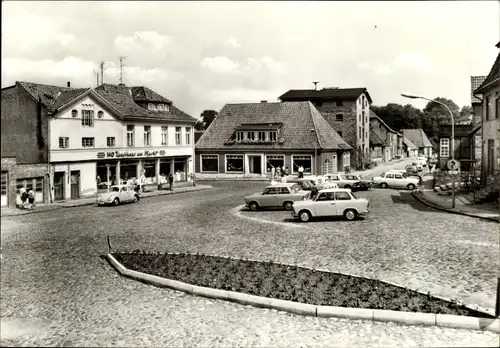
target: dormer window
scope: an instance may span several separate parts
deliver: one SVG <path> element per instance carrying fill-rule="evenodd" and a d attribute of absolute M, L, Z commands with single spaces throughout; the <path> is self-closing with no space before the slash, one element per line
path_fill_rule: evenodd
<path fill-rule="evenodd" d="M 266 137 L 266 135 L 264 131 L 259 131 L 258 134 L 258 140 L 261 141 L 265 141 Z"/>
<path fill-rule="evenodd" d="M 270 137 L 270 141 L 272 142 L 276 142 L 277 140 L 277 131 L 272 131 L 269 133 Z"/>
<path fill-rule="evenodd" d="M 165 112 L 169 112 L 170 108 L 171 107 L 167 104 L 164 105 L 164 110 Z"/>
<path fill-rule="evenodd" d="M 153 103 L 148 103 L 148 110 L 153 111 L 157 111 L 157 108 L 155 104 Z"/>
<path fill-rule="evenodd" d="M 164 104 L 158 104 L 158 108 L 157 106 L 158 111 L 162 111 L 163 113 L 164 109 Z"/>
<path fill-rule="evenodd" d="M 255 133 L 253 131 L 249 131 L 248 133 L 247 131 L 247 139 L 252 141 L 255 140 Z"/>
<path fill-rule="evenodd" d="M 236 139 L 239 143 L 240 142 L 244 140 L 244 132 L 240 131 L 236 132 Z"/>

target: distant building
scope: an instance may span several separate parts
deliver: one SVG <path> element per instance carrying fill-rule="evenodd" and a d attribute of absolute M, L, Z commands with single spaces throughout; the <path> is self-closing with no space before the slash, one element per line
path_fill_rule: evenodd
<path fill-rule="evenodd" d="M 419 128 L 420 129 L 402 129 L 403 136 L 413 143 L 413 144 L 417 146 L 418 150 L 418 156 L 424 156 L 428 157 L 432 156 L 432 148 L 433 148 L 432 144 L 428 138 L 423 130 Z"/>
<path fill-rule="evenodd" d="M 377 158 L 383 162 L 387 162 L 403 156 L 403 137 L 401 133 L 397 132 L 391 128 L 379 117 L 370 109 L 370 146 L 372 150 L 372 159 Z"/>
<path fill-rule="evenodd" d="M 403 146 L 404 150 L 406 153 L 407 157 L 417 157 L 418 155 L 418 147 L 410 141 L 410 140 L 403 136 Z"/>
<path fill-rule="evenodd" d="M 196 172 L 201 177 L 265 177 L 274 168 L 288 167 L 289 174 L 297 175 L 299 166 L 304 167 L 304 173 L 316 175 L 343 171 L 346 166 L 350 166 L 350 153 L 352 148 L 328 123 L 310 102 L 282 102 L 274 103 L 260 102 L 262 103 L 226 104 L 196 144 Z"/>
<path fill-rule="evenodd" d="M 307 101 L 311 102 L 332 127 L 341 135 L 354 150 L 352 161 L 353 166 L 360 168 L 366 163 L 370 162 L 370 128 L 369 113 L 372 100 L 368 92 L 367 88 L 344 88 L 332 87 L 319 90 L 312 89 L 310 90 L 290 90 L 279 97 L 282 102 L 290 102 Z"/>

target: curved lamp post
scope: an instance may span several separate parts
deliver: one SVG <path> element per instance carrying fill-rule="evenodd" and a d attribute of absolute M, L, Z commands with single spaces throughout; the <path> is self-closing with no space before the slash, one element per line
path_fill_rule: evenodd
<path fill-rule="evenodd" d="M 316 173 L 317 169 L 316 166 L 317 168 L 316 156 L 317 158 L 317 150 L 316 141 L 314 141 L 314 149 L 315 153 L 314 158 L 314 174 L 312 172 L 311 175 L 317 175 Z M 314 128 L 310 128 L 311 134 L 315 134 L 316 132 Z"/>
<path fill-rule="evenodd" d="M 454 160 L 455 153 L 454 128 L 454 117 L 452 112 L 449 107 L 445 104 L 439 101 L 430 99 L 425 97 L 412 94 L 408 93 L 402 93 L 401 96 L 411 99 L 422 99 L 439 104 L 445 107 L 448 111 L 450 115 L 451 121 L 451 160 Z M 453 184 L 452 193 L 452 208 L 455 208 L 455 178 L 453 175 L 452 186 Z"/>

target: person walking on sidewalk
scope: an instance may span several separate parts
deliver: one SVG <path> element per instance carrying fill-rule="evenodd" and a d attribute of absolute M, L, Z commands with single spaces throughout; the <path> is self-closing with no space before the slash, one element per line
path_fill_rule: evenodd
<path fill-rule="evenodd" d="M 304 168 L 301 164 L 298 169 L 298 178 L 303 178 Z"/>
<path fill-rule="evenodd" d="M 172 187 L 174 179 L 173 175 L 172 174 L 171 172 L 168 177 L 169 186 L 169 190 L 172 191 Z"/>

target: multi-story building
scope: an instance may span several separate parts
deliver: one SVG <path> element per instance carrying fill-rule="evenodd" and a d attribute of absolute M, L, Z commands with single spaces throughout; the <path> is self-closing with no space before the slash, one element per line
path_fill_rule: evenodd
<path fill-rule="evenodd" d="M 350 152 L 352 148 L 345 141 L 326 121 L 310 102 L 277 102 L 273 103 L 261 102 L 262 103 L 226 104 L 217 117 L 202 135 L 196 145 L 196 172 L 201 177 L 211 178 L 228 177 L 266 177 L 275 168 L 288 168 L 289 174 L 296 175 L 300 166 L 304 167 L 304 173 L 316 175 L 341 171 L 350 166 Z"/>
<path fill-rule="evenodd" d="M 342 88 L 334 87 L 330 88 L 303 90 L 290 90 L 279 97 L 282 102 L 310 101 L 327 121 L 338 133 L 354 150 L 352 154 L 351 164 L 359 168 L 363 167 L 366 163 L 370 162 L 370 121 L 369 119 L 370 107 L 372 100 L 366 88 Z"/>
<path fill-rule="evenodd" d="M 482 148 L 481 177 L 483 185 L 489 176 L 500 176 L 500 53 L 499 53 L 488 75 L 481 85 L 475 90 L 474 94 L 481 95 L 482 103 Z M 500 41 L 496 46 L 500 49 Z"/>
<path fill-rule="evenodd" d="M 20 82 L 15 85 L 27 91 L 36 99 L 40 99 L 46 105 L 47 110 L 43 124 L 43 137 L 46 141 L 46 168 L 48 172 L 52 202 L 96 195 L 98 185 L 115 183 L 145 175 L 148 183 L 157 183 L 160 175 L 176 174 L 182 180 L 186 180 L 188 172 L 192 172 L 194 165 L 194 124 L 196 120 L 175 107 L 172 102 L 146 87 L 128 87 L 120 85 L 103 84 L 94 89 L 77 89 L 60 87 Z M 20 124 L 35 118 L 35 114 L 25 113 Z M 2 128 L 2 147 L 4 130 Z"/>

